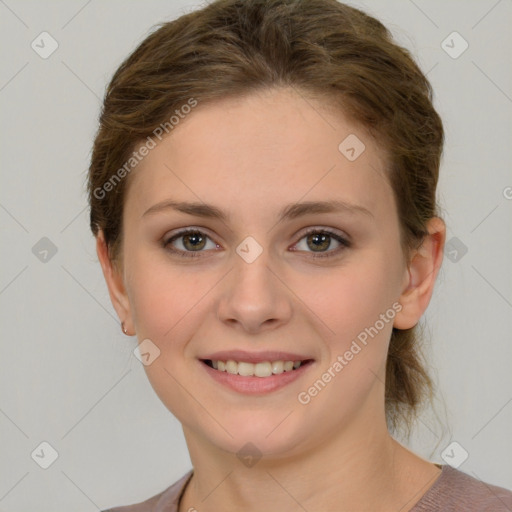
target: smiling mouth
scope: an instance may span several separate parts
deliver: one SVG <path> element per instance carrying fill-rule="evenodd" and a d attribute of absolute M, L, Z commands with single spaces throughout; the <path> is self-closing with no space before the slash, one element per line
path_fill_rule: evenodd
<path fill-rule="evenodd" d="M 208 366 L 220 372 L 225 372 L 234 375 L 239 375 L 245 377 L 259 377 L 263 378 L 281 374 L 287 372 L 292 372 L 313 362 L 313 358 L 301 361 L 287 361 L 283 360 L 273 361 L 268 361 L 255 363 L 240 361 L 229 360 L 225 361 L 219 360 L 202 359 L 201 361 Z"/>

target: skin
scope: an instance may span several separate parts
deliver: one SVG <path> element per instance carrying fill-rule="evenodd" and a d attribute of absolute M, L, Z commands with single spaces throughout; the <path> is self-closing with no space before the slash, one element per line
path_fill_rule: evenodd
<path fill-rule="evenodd" d="M 291 89 L 278 89 L 199 106 L 148 154 L 131 176 L 125 204 L 122 254 L 116 266 L 110 261 L 101 231 L 97 238 L 97 250 L 113 304 L 129 335 L 153 341 L 161 355 L 145 368 L 149 381 L 162 402 L 181 422 L 195 472 L 181 500 L 180 511 L 290 510 L 327 511 L 351 510 L 408 511 L 441 474 L 439 468 L 409 451 L 390 436 L 385 423 L 384 395 L 385 363 L 392 326 L 403 330 L 414 326 L 427 308 L 442 259 L 446 233 L 444 221 L 434 217 L 428 224 L 429 235 L 407 263 L 399 246 L 399 224 L 392 190 L 384 176 L 385 154 L 363 128 L 352 123 L 325 103 L 299 95 Z M 225 388 L 208 375 L 198 358 L 214 351 L 231 349 L 292 351 L 316 360 L 303 376 L 279 390 L 266 395 L 247 396 Z M 298 402 L 297 394 L 308 389 L 350 346 L 354 338 L 397 301 L 403 308 L 306 406 Z M 287 204 L 338 199 L 365 207 L 372 213 L 313 213 L 278 223 L 277 213 Z M 178 212 L 170 208 L 144 215 L 150 207 L 170 199 L 213 204 L 230 215 L 225 222 Z M 195 227 L 208 237 L 198 257 L 179 257 L 163 245 L 182 228 Z M 305 233 L 307 228 L 329 228 L 353 243 L 344 249 L 333 237 L 323 252 L 333 256 L 321 258 Z M 353 163 L 338 151 L 338 146 L 349 134 L 356 134 L 367 148 Z M 248 264 L 235 250 L 247 236 L 252 236 L 264 250 L 256 260 Z M 246 467 L 235 454 L 249 441 L 264 455 L 253 467 Z M 176 250 L 194 252 L 182 236 L 171 244 Z"/>

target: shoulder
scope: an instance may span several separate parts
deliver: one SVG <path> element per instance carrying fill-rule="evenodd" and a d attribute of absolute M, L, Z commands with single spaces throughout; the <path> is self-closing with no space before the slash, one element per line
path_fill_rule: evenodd
<path fill-rule="evenodd" d="M 182 493 L 192 474 L 192 470 L 191 470 L 168 488 L 144 501 L 135 504 L 116 507 L 101 511 L 102 512 L 176 512 L 178 501 Z"/>
<path fill-rule="evenodd" d="M 482 481 L 448 465 L 443 465 L 441 474 L 433 485 L 409 512 L 432 512 L 441 511 L 445 512 L 463 510 L 467 512 L 512 512 L 512 491 Z"/>

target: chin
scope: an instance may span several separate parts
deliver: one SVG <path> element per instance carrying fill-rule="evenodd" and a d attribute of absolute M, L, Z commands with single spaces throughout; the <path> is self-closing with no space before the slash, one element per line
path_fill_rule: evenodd
<path fill-rule="evenodd" d="M 296 413 L 291 410 L 277 417 L 269 413 L 259 415 L 253 411 L 233 416 L 223 415 L 222 425 L 229 433 L 214 422 L 216 427 L 211 424 L 198 426 L 193 430 L 201 432 L 201 436 L 214 445 L 223 450 L 237 455 L 241 461 L 246 456 L 259 457 L 264 456 L 269 459 L 293 456 L 301 451 L 307 443 L 311 442 L 314 435 L 314 425 L 311 432 L 306 432 L 304 422 Z"/>

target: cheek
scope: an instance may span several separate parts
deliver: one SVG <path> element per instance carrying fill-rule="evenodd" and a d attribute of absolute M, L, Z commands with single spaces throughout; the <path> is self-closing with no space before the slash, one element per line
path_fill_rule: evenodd
<path fill-rule="evenodd" d="M 139 343 L 148 338 L 159 349 L 159 355 L 148 365 L 143 366 L 150 383 L 157 395 L 171 412 L 179 418 L 186 418 L 190 411 L 190 397 L 182 386 L 188 387 L 188 374 L 184 364 L 184 356 L 187 344 L 203 320 L 208 306 L 205 295 L 215 282 L 210 278 L 189 272 L 185 273 L 176 266 L 172 266 L 160 258 L 151 257 L 147 255 L 132 256 L 130 280 L 130 300 L 135 327 Z"/>
<path fill-rule="evenodd" d="M 359 254 L 345 266 L 339 267 L 323 274 L 319 274 L 296 285 L 302 289 L 298 296 L 309 297 L 306 305 L 330 328 L 325 330 L 331 340 L 330 347 L 341 350 L 367 328 L 373 326 L 383 313 L 390 309 L 396 300 L 396 283 L 389 263 L 381 252 L 368 250 Z M 388 322 L 383 329 L 383 336 L 390 334 L 392 327 L 392 322 Z M 308 286 L 303 285 L 307 280 Z"/>
<path fill-rule="evenodd" d="M 333 427 L 358 412 L 368 396 L 376 397 L 372 390 L 383 391 L 384 371 L 390 337 L 396 312 L 392 304 L 396 302 L 396 284 L 389 269 L 389 263 L 382 254 L 376 251 L 360 255 L 357 261 L 343 268 L 334 269 L 327 275 L 311 280 L 310 284 L 315 283 L 316 293 L 310 295 L 311 301 L 306 302 L 308 307 L 317 314 L 328 328 L 323 329 L 328 356 L 308 382 L 301 396 L 301 400 L 310 400 L 312 405 L 310 410 L 331 410 L 332 414 L 328 423 Z M 301 293 L 307 291 L 303 287 Z"/>
<path fill-rule="evenodd" d="M 172 265 L 159 255 L 145 254 L 141 250 L 141 254 L 134 254 L 130 261 L 130 277 L 129 281 L 130 301 L 134 322 L 138 337 L 142 340 L 148 338 L 158 345 L 171 341 L 175 342 L 183 339 L 175 334 L 183 331 L 183 327 L 188 324 L 196 311 L 201 308 L 201 298 L 210 286 L 208 277 L 181 270 L 178 266 Z M 175 343 L 165 343 L 165 346 L 175 346 Z"/>

